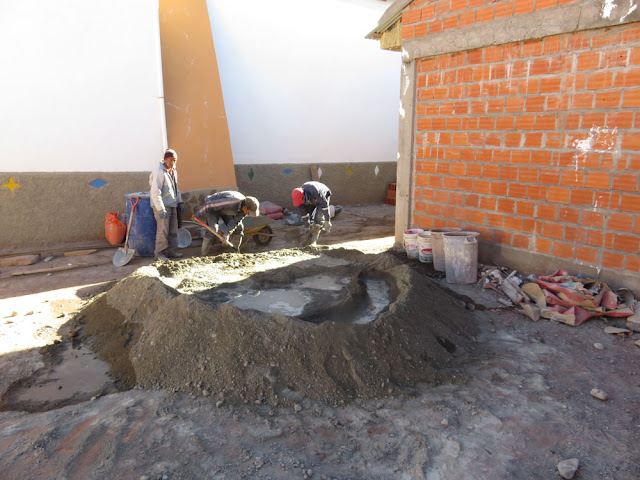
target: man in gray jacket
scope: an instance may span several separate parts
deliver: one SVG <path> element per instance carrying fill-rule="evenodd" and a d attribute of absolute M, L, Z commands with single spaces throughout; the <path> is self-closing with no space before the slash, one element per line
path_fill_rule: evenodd
<path fill-rule="evenodd" d="M 177 236 L 178 224 L 178 211 L 183 214 L 184 208 L 178 186 L 178 176 L 176 168 L 177 154 L 173 149 L 167 149 L 164 154 L 164 158 L 159 163 L 155 170 L 149 176 L 150 190 L 150 200 L 157 226 L 154 254 L 157 259 L 166 260 L 182 257 L 182 253 L 176 251 L 178 244 Z"/>

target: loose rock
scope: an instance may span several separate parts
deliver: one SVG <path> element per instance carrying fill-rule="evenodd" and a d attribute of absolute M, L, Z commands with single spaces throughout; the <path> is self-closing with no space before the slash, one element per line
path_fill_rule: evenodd
<path fill-rule="evenodd" d="M 599 389 L 593 388 L 590 392 L 591 395 L 596 398 L 600 400 L 604 401 L 608 400 L 608 396 L 607 393 Z"/>
<path fill-rule="evenodd" d="M 560 475 L 565 479 L 569 480 L 573 478 L 578 469 L 579 465 L 579 460 L 576 458 L 567 459 L 562 461 L 558 463 L 557 468 Z"/>

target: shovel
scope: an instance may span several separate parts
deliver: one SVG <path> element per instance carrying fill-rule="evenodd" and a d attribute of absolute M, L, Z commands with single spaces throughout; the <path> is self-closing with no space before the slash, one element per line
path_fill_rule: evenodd
<path fill-rule="evenodd" d="M 193 219 L 195 221 L 205 228 L 214 235 L 225 245 L 235 248 L 234 245 L 229 242 L 222 236 L 216 232 L 214 230 L 194 216 Z"/>
<path fill-rule="evenodd" d="M 130 200 L 132 206 L 128 224 L 127 233 L 124 246 L 119 248 L 114 255 L 113 260 L 113 264 L 116 266 L 125 266 L 131 260 L 135 253 L 135 249 L 128 247 L 128 240 L 135 209 L 139 201 L 139 197 L 135 197 L 135 204 L 133 201 L 133 197 L 131 197 Z"/>

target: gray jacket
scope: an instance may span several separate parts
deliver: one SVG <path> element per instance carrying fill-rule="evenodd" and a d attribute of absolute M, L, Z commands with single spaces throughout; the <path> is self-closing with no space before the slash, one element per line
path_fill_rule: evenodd
<path fill-rule="evenodd" d="M 155 170 L 151 172 L 149 177 L 150 191 L 150 198 L 153 208 L 160 213 L 165 212 L 167 207 L 177 207 L 178 203 L 182 202 L 181 194 L 178 189 L 178 176 L 177 171 L 174 167 L 172 175 L 161 160 Z"/>

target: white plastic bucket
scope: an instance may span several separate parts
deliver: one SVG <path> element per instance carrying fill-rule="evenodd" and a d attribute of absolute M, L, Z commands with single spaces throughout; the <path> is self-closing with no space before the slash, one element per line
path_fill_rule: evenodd
<path fill-rule="evenodd" d="M 443 235 L 448 232 L 456 232 L 462 229 L 458 227 L 445 227 L 443 228 L 437 228 L 429 230 L 432 238 L 433 266 L 436 271 L 446 272 L 446 260 L 443 241 Z"/>
<path fill-rule="evenodd" d="M 409 258 L 418 258 L 419 254 L 418 249 L 418 240 L 417 242 L 418 235 L 424 231 L 423 229 L 410 229 L 404 231 L 404 235 L 403 240 L 405 250 Z"/>
<path fill-rule="evenodd" d="M 446 261 L 446 282 L 453 284 L 470 284 L 477 282 L 478 244 L 476 238 L 479 234 L 478 232 L 462 231 L 444 233 L 443 238 Z"/>
<path fill-rule="evenodd" d="M 430 231 L 424 231 L 418 235 L 417 243 L 418 243 L 419 258 L 420 262 L 425 263 L 433 263 L 432 241 Z"/>

